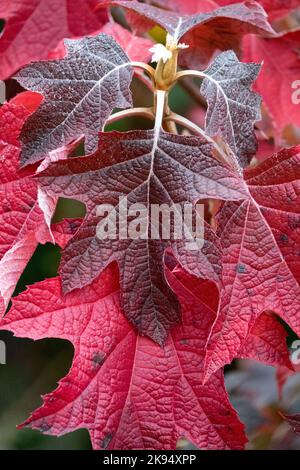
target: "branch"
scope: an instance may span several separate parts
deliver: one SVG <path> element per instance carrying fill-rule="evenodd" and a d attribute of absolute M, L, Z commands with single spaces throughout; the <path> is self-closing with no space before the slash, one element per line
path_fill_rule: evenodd
<path fill-rule="evenodd" d="M 134 61 L 130 64 L 134 67 L 143 69 L 147 74 L 149 74 L 152 79 L 154 79 L 155 71 L 155 69 L 147 64 L 142 62 L 136 62 Z"/>
<path fill-rule="evenodd" d="M 172 121 L 178 124 L 194 133 L 194 134 L 199 135 L 203 137 L 211 143 L 212 143 L 216 144 L 214 140 L 209 136 L 198 126 L 191 121 L 184 117 L 173 112 L 170 113 L 170 114 L 165 117 L 165 121 Z"/>
<path fill-rule="evenodd" d="M 176 74 L 175 79 L 176 81 L 179 80 L 184 77 L 188 77 L 207 78 L 211 78 L 206 74 L 203 72 L 202 72 L 195 70 L 183 70 L 185 71 L 181 71 Z"/>
<path fill-rule="evenodd" d="M 155 117 L 152 108 L 146 108 L 140 107 L 142 108 L 132 108 L 128 109 L 112 114 L 107 120 L 104 127 L 115 122 L 125 118 L 135 117 L 138 116 L 146 118 L 153 121 L 155 120 Z"/>
<path fill-rule="evenodd" d="M 175 77 L 175 81 L 177 81 L 185 77 L 190 77 L 205 78 L 213 83 L 218 89 L 223 96 L 226 103 L 228 109 L 228 99 L 223 89 L 220 85 L 220 83 L 211 76 L 205 73 L 206 72 L 202 72 L 195 70 L 184 70 L 186 71 L 181 71 L 177 73 Z"/>

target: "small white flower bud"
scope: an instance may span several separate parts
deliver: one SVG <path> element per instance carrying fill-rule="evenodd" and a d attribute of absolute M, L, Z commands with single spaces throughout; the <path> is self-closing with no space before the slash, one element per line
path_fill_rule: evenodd
<path fill-rule="evenodd" d="M 157 64 L 161 59 L 165 64 L 172 56 L 172 51 L 168 50 L 163 44 L 155 44 L 150 50 L 153 54 L 152 58 L 152 62 L 156 62 Z"/>

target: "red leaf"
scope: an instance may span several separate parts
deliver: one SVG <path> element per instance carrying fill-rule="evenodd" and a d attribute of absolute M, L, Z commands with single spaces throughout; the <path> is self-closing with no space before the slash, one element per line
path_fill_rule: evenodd
<path fill-rule="evenodd" d="M 168 9 L 175 11 L 184 15 L 191 15 L 197 13 L 207 13 L 219 8 L 220 4 L 217 0 L 201 0 L 199 3 L 199 0 L 184 0 L 186 1 L 178 0 L 148 0 L 147 3 L 159 5 L 160 7 Z M 227 3 L 234 3 L 233 1 Z"/>
<path fill-rule="evenodd" d="M 241 203 L 226 203 L 218 217 L 223 254 L 223 285 L 221 304 L 208 346 L 207 361 L 208 374 L 227 363 L 237 356 L 258 316 L 265 311 L 275 311 L 298 335 L 300 331 L 300 293 L 299 282 L 300 278 L 299 241 L 300 226 L 299 209 L 300 183 L 300 148 L 296 147 L 284 151 L 268 159 L 256 168 L 245 171 L 245 178 L 250 194 L 250 199 Z"/>
<path fill-rule="evenodd" d="M 237 3 L 241 3 L 241 0 L 184 0 L 186 1 L 178 0 L 150 0 L 149 3 L 160 5 L 161 7 L 176 11 L 183 14 L 190 14 L 209 12 L 222 6 L 232 5 Z M 256 0 L 256 2 L 262 6 L 268 14 L 270 21 L 276 20 L 288 15 L 294 10 L 299 7 L 299 0 Z"/>
<path fill-rule="evenodd" d="M 206 241 L 202 250 L 189 251 L 186 247 L 187 237 L 177 241 L 173 235 L 167 240 L 161 235 L 161 220 L 158 227 L 150 211 L 154 205 L 166 204 L 170 207 L 179 206 L 181 212 L 184 202 L 193 202 L 210 197 L 234 200 L 248 197 L 242 188 L 244 182 L 224 164 L 220 163 L 214 155 L 214 148 L 201 137 L 183 137 L 155 131 L 137 131 L 126 133 L 101 133 L 101 144 L 97 153 L 87 157 L 72 158 L 52 165 L 39 176 L 41 189 L 51 197 L 76 198 L 87 206 L 87 216 L 81 228 L 64 252 L 60 272 L 65 293 L 80 288 L 92 282 L 111 261 L 119 261 L 122 291 L 122 304 L 128 317 L 139 329 L 142 334 L 146 334 L 161 344 L 166 339 L 169 328 L 178 322 L 179 317 L 176 299 L 166 283 L 163 272 L 163 257 L 165 249 L 170 246 L 183 265 L 197 275 L 218 281 L 220 272 L 218 242 L 210 229 L 206 227 Z M 97 235 L 102 218 L 97 212 L 98 207 L 105 204 L 113 208 L 111 215 L 118 215 L 126 200 L 128 205 L 143 204 L 147 211 L 146 220 L 137 239 L 128 236 L 124 239 L 117 224 L 115 237 L 106 239 Z M 159 236 L 152 237 L 153 225 Z"/>
<path fill-rule="evenodd" d="M 243 346 L 237 356 L 244 359 L 252 359 L 273 366 L 285 366 L 285 370 L 293 370 L 289 357 L 289 352 L 286 341 L 287 335 L 285 328 L 281 325 L 274 315 L 267 313 L 263 313 L 258 318 L 249 333 Z M 210 320 L 210 330 L 217 316 L 219 295 L 217 286 L 212 282 L 199 279 L 183 271 L 182 268 L 177 267 L 173 272 L 176 277 L 185 288 L 185 305 L 188 305 L 188 301 L 198 306 L 202 312 L 202 316 Z"/>
<path fill-rule="evenodd" d="M 51 337 L 66 339 L 73 343 L 75 351 L 72 367 L 67 377 L 61 380 L 57 389 L 44 397 L 44 405 L 33 413 L 23 425 L 40 430 L 47 434 L 60 435 L 81 428 L 88 428 L 94 449 L 153 449 L 164 450 L 175 449 L 178 438 L 184 436 L 202 449 L 242 449 L 246 440 L 244 435 L 243 428 L 229 402 L 225 389 L 223 375 L 220 371 L 212 377 L 206 385 L 201 384 L 204 350 L 209 323 L 196 302 L 190 300 L 186 303 L 184 289 L 177 280 L 173 279 L 174 286 L 183 304 L 183 325 L 173 330 L 163 349 L 145 337 L 139 337 L 120 311 L 116 268 L 110 267 L 90 286 L 61 297 L 61 285 L 58 278 L 45 281 L 31 287 L 14 300 L 12 309 L 2 322 L 2 327 L 14 332 L 16 336 L 24 336 L 36 339 Z M 36 304 L 35 298 L 40 298 L 40 304 Z"/>
<path fill-rule="evenodd" d="M 32 178 L 35 172 L 34 168 L 19 170 L 19 164 L 20 148 L 19 135 L 24 123 L 41 102 L 41 95 L 34 93 L 26 92 L 18 95 L 8 103 L 4 104 L 0 109 L 0 163 L 1 169 L 0 184 L 0 283 L 1 311 L 6 309 L 18 281 L 21 275 L 39 243 L 53 242 L 53 237 L 49 230 L 51 220 L 57 200 L 52 201 L 52 207 L 47 208 L 47 224 L 42 210 L 46 208 L 39 205 L 37 181 Z M 62 150 L 54 155 L 48 155 L 45 161 L 66 157 L 67 150 Z M 64 224 L 66 231 L 65 238 L 69 232 L 68 226 Z"/>
<path fill-rule="evenodd" d="M 82 219 L 64 219 L 63 221 L 51 225 L 52 233 L 55 243 L 61 247 L 61 248 L 65 248 L 69 242 L 73 237 L 76 233 L 82 223 Z"/>
<path fill-rule="evenodd" d="M 294 83 L 299 80 L 300 74 L 300 32 L 290 33 L 276 39 L 271 39 L 248 36 L 244 41 L 244 46 L 243 59 L 246 61 L 263 62 L 263 67 L 254 87 L 263 97 L 264 103 L 274 121 L 279 136 L 284 128 L 290 124 L 300 127 L 300 105 L 293 102 L 292 97 L 295 92 Z"/>
<path fill-rule="evenodd" d="M 5 79 L 9 77 L 21 67 L 33 61 L 47 59 L 48 55 L 55 49 L 63 38 L 73 38 L 83 36 L 99 30 L 107 18 L 105 11 L 94 11 L 98 0 L 26 0 L 12 0 L 0 8 L 0 16 L 6 20 L 5 28 L 0 39 L 0 79 Z"/>
<path fill-rule="evenodd" d="M 256 0 L 265 10 L 268 14 L 271 22 L 272 21 L 276 20 L 288 15 L 294 10 L 299 7 L 299 0 Z M 226 5 L 230 4 L 239 3 L 240 0 L 216 0 L 221 5 Z"/>
<path fill-rule="evenodd" d="M 190 66 L 198 69 L 201 65 L 206 66 L 208 61 L 216 50 L 224 51 L 230 49 L 237 49 L 240 39 L 246 34 L 251 33 L 262 34 L 266 36 L 274 36 L 274 32 L 268 23 L 266 15 L 263 9 L 255 2 L 249 1 L 221 8 L 209 13 L 205 13 L 187 16 L 181 16 L 177 13 L 165 10 L 149 5 L 142 4 L 134 0 L 130 1 L 114 0 L 102 0 L 100 5 L 116 5 L 124 7 L 129 13 L 129 21 L 135 31 L 142 32 L 151 28 L 154 24 L 158 24 L 172 35 L 176 41 L 180 39 L 191 47 L 182 54 L 182 60 Z"/>
<path fill-rule="evenodd" d="M 282 366 L 291 371 L 293 367 L 290 361 L 289 351 L 287 345 L 287 332 L 285 329 L 273 315 L 268 313 L 264 313 L 258 317 L 258 318 L 251 330 L 242 348 L 238 353 L 238 357 L 244 359 L 252 359 L 273 366 Z"/>
<path fill-rule="evenodd" d="M 116 23 L 107 23 L 101 30 L 101 32 L 112 36 L 115 40 L 123 49 L 132 61 L 141 61 L 147 63 L 150 61 L 151 55 L 150 49 L 153 45 L 153 41 L 149 39 L 137 36 L 132 33 Z"/>
<path fill-rule="evenodd" d="M 44 243 L 51 238 L 44 220 L 43 214 L 37 203 L 37 183 L 31 178 L 33 170 L 19 170 L 19 157 L 20 153 L 19 134 L 24 123 L 30 114 L 38 105 L 41 99 L 39 95 L 31 93 L 23 93 L 11 102 L 3 105 L 0 109 L 0 164 L 1 168 L 0 175 L 0 277 L 1 289 L 0 293 L 4 304 L 4 309 L 6 308 L 20 276 L 36 248 L 39 242 Z"/>

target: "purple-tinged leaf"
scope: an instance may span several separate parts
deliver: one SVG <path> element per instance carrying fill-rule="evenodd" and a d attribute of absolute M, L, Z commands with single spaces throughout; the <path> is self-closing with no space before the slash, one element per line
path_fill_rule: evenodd
<path fill-rule="evenodd" d="M 260 65 L 252 63 L 244 63 L 240 62 L 233 51 L 228 51 L 219 55 L 205 72 L 208 77 L 204 79 L 201 88 L 201 92 L 206 99 L 208 104 L 208 110 L 206 118 L 206 132 L 211 136 L 221 135 L 227 143 L 232 151 L 237 164 L 243 168 L 247 167 L 257 150 L 257 142 L 253 127 L 255 122 L 261 120 L 261 100 L 258 94 L 251 90 L 251 86 L 257 77 L 260 70 Z"/>
<path fill-rule="evenodd" d="M 186 202 L 194 203 L 201 199 L 212 197 L 221 199 L 240 200 L 246 197 L 243 182 L 225 164 L 221 164 L 214 155 L 212 145 L 201 138 L 177 136 L 161 132 L 158 138 L 155 131 L 137 131 L 126 133 L 106 133 L 101 135 L 101 144 L 97 153 L 87 157 L 73 158 L 54 164 L 41 174 L 39 181 L 43 191 L 53 197 L 77 198 L 87 206 L 87 216 L 79 230 L 64 252 L 61 268 L 63 290 L 68 292 L 91 283 L 108 264 L 117 260 L 120 269 L 122 302 L 127 316 L 138 328 L 142 334 L 146 334 L 162 344 L 167 336 L 168 330 L 179 321 L 178 304 L 164 277 L 163 258 L 166 247 L 171 246 L 178 260 L 195 274 L 217 282 L 220 275 L 218 243 L 210 228 L 206 227 L 206 241 L 202 249 L 192 251 L 186 248 L 186 237 L 177 240 L 171 230 L 169 239 L 161 237 L 161 221 L 158 228 L 150 211 L 153 205 L 164 204 L 180 212 Z M 100 205 L 109 204 L 119 215 L 126 201 L 129 209 L 134 207 L 138 212 L 137 203 L 146 207 L 145 222 L 137 238 L 128 237 L 126 225 L 125 239 L 117 226 L 115 239 L 106 240 L 96 235 L 98 225 L 101 220 L 97 210 Z M 153 227 L 160 231 L 158 236 L 151 235 Z M 113 210 L 109 215 L 114 216 Z"/>
<path fill-rule="evenodd" d="M 268 23 L 267 15 L 262 7 L 254 1 L 247 1 L 219 8 L 213 11 L 192 15 L 183 15 L 138 2 L 134 0 L 130 1 L 114 0 L 102 0 L 98 6 L 121 6 L 128 12 L 127 17 L 133 29 L 140 33 L 150 29 L 153 25 L 158 24 L 173 36 L 177 40 L 181 40 L 191 46 L 180 56 L 185 64 L 197 69 L 201 66 L 206 66 L 216 50 L 222 51 L 230 49 L 238 50 L 240 41 L 243 36 L 250 33 L 263 35 L 268 37 L 276 34 Z"/>
<path fill-rule="evenodd" d="M 68 144 L 79 137 L 85 136 L 85 148 L 88 153 L 96 150 L 99 138 L 99 133 L 114 108 L 123 108 L 130 107 L 132 103 L 129 87 L 132 79 L 133 69 L 127 56 L 110 35 L 101 34 L 95 37 L 89 37 L 79 40 L 66 40 L 67 56 L 61 60 L 34 63 L 21 70 L 16 77 L 20 84 L 27 89 L 44 94 L 44 101 L 37 111 L 28 119 L 22 131 L 21 138 L 23 149 L 20 162 L 25 165 L 41 160 L 48 152 Z"/>

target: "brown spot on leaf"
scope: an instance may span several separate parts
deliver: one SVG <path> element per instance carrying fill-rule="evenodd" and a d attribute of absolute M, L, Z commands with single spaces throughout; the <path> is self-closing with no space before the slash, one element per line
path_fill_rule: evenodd
<path fill-rule="evenodd" d="M 50 426 L 47 422 L 43 422 L 40 427 L 40 431 L 44 433 L 48 432 L 51 428 L 51 424 Z"/>
<path fill-rule="evenodd" d="M 75 234 L 75 233 L 78 229 L 80 225 L 81 225 L 79 221 L 74 221 L 70 223 L 70 229 L 73 234 Z"/>
<path fill-rule="evenodd" d="M 104 362 L 106 357 L 105 353 L 101 352 L 99 352 L 94 355 L 92 360 L 94 365 L 94 367 L 98 367 L 102 365 Z"/>
<path fill-rule="evenodd" d="M 289 241 L 289 237 L 285 234 L 281 234 L 279 238 L 279 241 L 283 243 L 287 243 Z"/>
<path fill-rule="evenodd" d="M 103 449 L 107 449 L 107 448 L 111 441 L 113 437 L 113 434 L 112 433 L 108 433 L 104 438 L 101 443 L 101 448 Z"/>
<path fill-rule="evenodd" d="M 247 273 L 247 269 L 245 265 L 243 264 L 237 264 L 236 271 L 237 269 L 237 273 L 241 274 L 245 274 Z"/>

